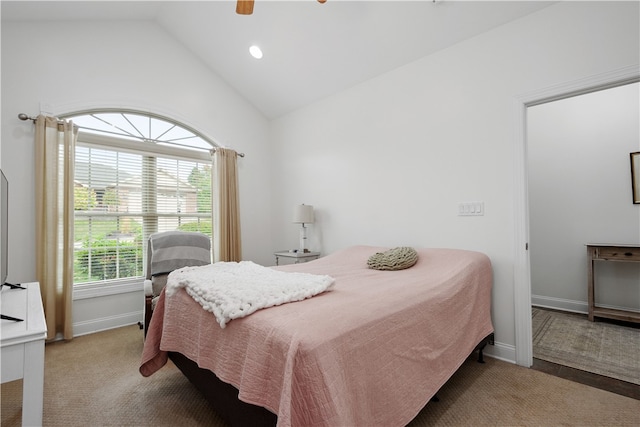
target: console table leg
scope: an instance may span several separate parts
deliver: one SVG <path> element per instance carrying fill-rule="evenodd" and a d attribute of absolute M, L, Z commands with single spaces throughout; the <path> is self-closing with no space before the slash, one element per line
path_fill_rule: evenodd
<path fill-rule="evenodd" d="M 594 291 L 594 260 L 593 251 L 589 247 L 588 256 L 588 320 L 594 322 L 594 306 L 595 302 Z"/>

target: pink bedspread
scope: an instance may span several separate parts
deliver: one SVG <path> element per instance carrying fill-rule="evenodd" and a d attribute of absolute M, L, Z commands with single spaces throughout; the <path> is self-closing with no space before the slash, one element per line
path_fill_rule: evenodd
<path fill-rule="evenodd" d="M 146 377 L 166 364 L 168 351 L 180 352 L 238 389 L 240 400 L 265 407 L 278 415 L 278 426 L 399 426 L 408 424 L 459 367 L 480 341 L 493 331 L 490 315 L 492 272 L 489 257 L 479 252 L 449 249 L 416 249 L 420 255 L 416 266 L 400 271 L 377 271 L 366 268 L 368 256 L 389 248 L 355 246 L 307 263 L 276 267 L 280 270 L 330 275 L 336 279 L 333 290 L 306 300 L 261 310 L 245 318 L 232 320 L 225 329 L 220 328 L 212 314 L 204 310 L 183 290 L 169 298 L 162 294 L 152 318 L 145 343 L 140 371 Z"/>

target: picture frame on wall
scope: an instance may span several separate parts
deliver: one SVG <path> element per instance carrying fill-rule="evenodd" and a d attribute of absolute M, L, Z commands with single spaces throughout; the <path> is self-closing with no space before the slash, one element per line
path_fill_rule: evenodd
<path fill-rule="evenodd" d="M 633 204 L 640 204 L 640 152 L 634 152 L 630 153 L 632 185 L 633 199 Z"/>

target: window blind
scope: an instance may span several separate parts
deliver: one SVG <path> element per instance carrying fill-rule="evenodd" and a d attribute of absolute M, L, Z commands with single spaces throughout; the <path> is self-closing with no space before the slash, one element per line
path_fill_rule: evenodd
<path fill-rule="evenodd" d="M 117 143 L 103 145 L 87 142 L 90 138 L 80 136 L 76 147 L 75 170 L 75 224 L 74 283 L 83 283 L 143 276 L 144 272 L 146 241 L 151 233 L 172 230 L 199 231 L 211 236 L 211 163 L 202 160 L 202 155 L 192 155 L 187 151 L 184 156 L 178 156 L 175 152 L 155 155 L 146 147 L 138 152 L 128 143 L 119 148 Z"/>

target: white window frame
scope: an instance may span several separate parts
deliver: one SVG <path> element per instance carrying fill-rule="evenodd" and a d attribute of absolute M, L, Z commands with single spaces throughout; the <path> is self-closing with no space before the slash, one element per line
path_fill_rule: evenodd
<path fill-rule="evenodd" d="M 150 157 L 159 157 L 201 163 L 211 163 L 211 151 L 200 149 L 192 149 L 166 145 L 155 144 L 119 136 L 100 134 L 84 131 L 80 128 L 76 145 L 93 148 L 112 150 Z M 74 284 L 74 300 L 141 291 L 143 288 L 144 276 L 130 277 L 103 281 Z M 189 128 L 166 118 L 140 112 L 128 111 L 117 111 L 124 113 L 131 113 L 159 119 L 183 127 L 209 143 L 211 142 Z M 211 213 L 189 213 L 188 217 L 200 217 L 212 219 Z M 93 113 L 91 112 L 82 112 L 68 116 L 70 117 Z M 143 244 L 143 258 L 146 257 L 146 245 Z M 215 149 L 215 145 L 211 145 L 211 150 Z M 154 214 L 154 218 L 162 215 Z M 105 111 L 110 114 L 115 111 Z M 123 216 L 130 215 L 122 213 Z"/>

